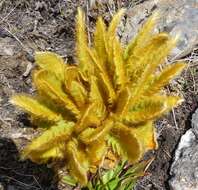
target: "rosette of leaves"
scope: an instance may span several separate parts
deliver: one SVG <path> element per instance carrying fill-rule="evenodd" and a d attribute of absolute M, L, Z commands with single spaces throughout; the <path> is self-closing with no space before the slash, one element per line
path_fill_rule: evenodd
<path fill-rule="evenodd" d="M 78 11 L 76 25 L 76 52 L 78 64 L 65 64 L 63 59 L 59 56 L 50 52 L 38 52 L 35 56 L 36 63 L 38 67 L 33 74 L 33 81 L 38 93 L 33 97 L 26 95 L 15 95 L 11 100 L 12 103 L 20 107 L 29 113 L 33 122 L 44 131 L 43 133 L 32 141 L 24 150 L 22 154 L 24 158 L 28 158 L 37 163 L 45 163 L 50 161 L 57 162 L 62 159 L 70 174 L 83 186 L 87 184 L 87 177 L 90 171 L 102 165 L 106 154 L 110 148 L 117 155 L 122 159 L 126 159 L 131 163 L 137 163 L 147 150 L 156 148 L 157 144 L 155 138 L 155 130 L 153 126 L 153 121 L 168 111 L 174 106 L 181 102 L 181 98 L 176 96 L 167 96 L 162 92 L 162 88 L 177 74 L 184 68 L 184 63 L 177 63 L 166 66 L 163 70 L 159 70 L 159 65 L 163 63 L 170 50 L 175 46 L 176 40 L 172 38 L 166 33 L 153 34 L 152 30 L 155 24 L 157 17 L 155 14 L 151 17 L 147 21 L 134 39 L 129 42 L 125 47 L 121 44 L 119 39 L 116 34 L 116 29 L 125 10 L 121 9 L 114 17 L 107 28 L 103 20 L 100 16 L 97 21 L 93 39 L 93 43 L 90 47 L 88 43 L 85 24 L 85 15 L 79 7 Z"/>

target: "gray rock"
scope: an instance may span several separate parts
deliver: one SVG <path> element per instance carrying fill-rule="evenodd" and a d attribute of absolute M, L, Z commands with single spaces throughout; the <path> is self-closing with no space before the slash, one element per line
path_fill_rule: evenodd
<path fill-rule="evenodd" d="M 173 36 L 179 33 L 180 35 L 179 41 L 176 48 L 172 51 L 172 57 L 180 58 L 190 53 L 195 47 L 198 43 L 198 21 L 197 23 L 198 15 L 198 0 L 150 0 L 144 2 L 129 9 L 127 13 L 128 15 L 126 22 L 125 29 L 122 36 L 122 41 L 125 43 L 129 41 L 133 37 L 134 37 L 138 30 L 142 24 L 153 11 L 159 11 L 161 15 L 161 19 L 156 27 L 156 32 L 165 31 L 169 33 Z"/>
<path fill-rule="evenodd" d="M 173 190 L 197 190 L 198 188 L 198 110 L 193 114 L 192 121 L 192 128 L 190 129 L 182 136 L 177 149 L 175 153 L 174 161 L 171 167 L 170 173 L 171 177 L 169 181 L 170 188 Z"/>

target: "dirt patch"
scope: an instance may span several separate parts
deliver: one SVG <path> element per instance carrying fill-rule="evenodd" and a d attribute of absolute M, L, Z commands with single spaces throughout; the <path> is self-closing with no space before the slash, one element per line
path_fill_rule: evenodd
<path fill-rule="evenodd" d="M 37 132 L 32 128 L 27 115 L 19 111 L 9 103 L 9 98 L 15 93 L 25 93 L 34 94 L 34 88 L 31 84 L 31 70 L 34 66 L 34 51 L 41 50 L 47 50 L 56 52 L 69 62 L 74 62 L 75 43 L 75 20 L 76 8 L 80 5 L 87 9 L 87 1 L 54 0 L 42 1 L 28 0 L 4 0 L 0 2 L 0 101 L 0 184 L 7 189 L 25 190 L 46 189 L 63 189 L 66 187 L 62 184 L 57 185 L 57 176 L 53 170 L 44 165 L 38 165 L 28 161 L 20 161 L 19 156 L 19 152 L 32 137 L 37 135 Z M 157 122 L 159 149 L 151 154 L 155 156 L 155 159 L 148 170 L 149 174 L 140 181 L 137 186 L 137 190 L 153 190 L 155 189 L 160 190 L 169 189 L 167 185 L 168 171 L 174 155 L 174 151 L 181 135 L 186 131 L 189 126 L 191 114 L 197 106 L 198 74 L 197 64 L 189 61 L 189 66 L 183 73 L 181 77 L 176 80 L 168 87 L 168 91 L 183 95 L 185 102 L 179 107 L 175 109 L 164 119 Z M 88 11 L 88 23 L 91 33 L 93 29 L 97 14 L 102 14 L 107 22 L 109 21 L 113 12 L 118 8 L 122 6 L 128 7 L 132 5 L 126 1 L 115 1 L 118 3 L 105 5 L 100 5 L 99 9 L 94 7 Z M 184 59 L 190 60 L 193 53 Z M 135 1 L 136 4 L 142 1 Z"/>

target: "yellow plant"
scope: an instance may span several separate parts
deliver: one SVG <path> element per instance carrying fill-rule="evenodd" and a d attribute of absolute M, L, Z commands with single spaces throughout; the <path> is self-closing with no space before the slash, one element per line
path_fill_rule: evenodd
<path fill-rule="evenodd" d="M 96 28 L 94 33 L 93 46 L 88 46 L 84 14 L 79 7 L 78 11 L 76 27 L 76 52 L 79 63 L 71 65 L 65 64 L 61 57 L 51 52 L 40 52 L 36 53 L 35 58 L 38 67 L 33 74 L 33 80 L 37 90 L 37 94 L 33 97 L 26 95 L 16 95 L 12 97 L 11 102 L 29 112 L 33 121 L 39 127 L 43 128 L 43 133 L 29 144 L 24 150 L 22 154 L 24 158 L 28 158 L 38 163 L 44 163 L 50 161 L 54 161 L 64 160 L 67 168 L 70 173 L 77 181 L 83 185 L 87 185 L 87 176 L 89 172 L 102 165 L 106 154 L 110 148 L 118 156 L 122 159 L 127 159 L 131 164 L 139 161 L 147 150 L 156 148 L 155 130 L 153 126 L 153 121 L 160 116 L 168 111 L 174 106 L 181 102 L 181 98 L 174 96 L 166 96 L 161 89 L 177 74 L 184 68 L 184 63 L 178 63 L 167 66 L 160 72 L 159 65 L 163 63 L 165 58 L 174 46 L 177 40 L 172 38 L 166 33 L 153 34 L 152 30 L 155 24 L 157 17 L 156 13 L 150 17 L 138 34 L 126 47 L 123 47 L 116 34 L 116 28 L 124 12 L 123 8 L 114 16 L 108 27 L 104 24 L 103 18 L 99 17 L 96 24 Z"/>

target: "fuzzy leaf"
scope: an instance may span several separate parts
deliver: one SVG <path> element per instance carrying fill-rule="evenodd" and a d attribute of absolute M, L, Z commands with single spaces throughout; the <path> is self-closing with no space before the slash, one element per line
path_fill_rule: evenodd
<path fill-rule="evenodd" d="M 66 68 L 66 64 L 64 64 L 64 60 L 58 55 L 54 53 L 50 52 L 36 52 L 35 56 L 35 60 L 37 64 L 38 64 L 40 68 L 53 72 L 59 79 L 63 80 L 64 78 L 64 69 Z"/>
<path fill-rule="evenodd" d="M 85 78 L 87 79 L 88 75 L 93 72 L 93 68 L 92 63 L 89 57 L 89 55 L 87 51 L 88 46 L 86 30 L 85 25 L 85 16 L 81 9 L 79 7 L 78 10 L 76 25 L 76 41 L 77 55 L 79 63 L 79 68 L 82 72 Z"/>
<path fill-rule="evenodd" d="M 69 140 L 71 134 L 73 130 L 74 124 L 73 122 L 69 122 L 65 123 L 66 122 L 62 121 L 48 129 L 44 131 L 42 135 L 33 140 L 24 150 L 23 153 L 23 157 L 26 158 L 34 158 L 34 155 L 36 154 L 40 155 L 39 154 L 43 153 L 53 147 L 55 147 L 68 140 Z M 42 158 L 42 155 L 41 156 Z"/>
<path fill-rule="evenodd" d="M 134 52 L 134 49 L 138 49 L 139 48 L 145 44 L 145 42 L 149 40 L 151 36 L 151 34 L 156 23 L 156 21 L 159 17 L 157 12 L 155 12 L 147 21 L 143 26 L 135 38 L 130 41 L 125 50 L 124 56 L 125 60 L 129 58 Z"/>
<path fill-rule="evenodd" d="M 47 163 L 50 159 L 51 161 L 54 160 L 52 161 L 62 160 L 64 157 L 64 153 L 63 153 L 64 148 L 62 144 L 55 146 L 43 152 L 31 152 L 29 156 L 26 157 L 30 158 L 33 161 L 37 163 Z"/>
<path fill-rule="evenodd" d="M 83 131 L 79 136 L 80 140 L 84 143 L 86 144 L 90 144 L 94 142 L 99 140 L 103 140 L 106 136 L 109 131 L 112 127 L 113 125 L 113 121 L 111 120 L 105 120 L 105 122 L 100 126 L 95 129 L 91 128 L 88 128 Z"/>
<path fill-rule="evenodd" d="M 168 66 L 157 76 L 156 77 L 153 82 L 146 91 L 145 94 L 145 95 L 149 96 L 157 93 L 166 85 L 167 85 L 170 80 L 181 72 L 185 66 L 185 63 L 178 63 Z"/>
<path fill-rule="evenodd" d="M 112 136 L 117 139 L 118 143 L 119 141 L 120 146 L 122 149 L 122 153 L 123 157 L 124 157 L 132 163 L 134 163 L 138 161 L 142 155 L 142 148 L 140 144 L 137 139 L 129 128 L 120 123 L 116 123 L 112 130 Z"/>
<path fill-rule="evenodd" d="M 117 14 L 115 14 L 109 26 L 107 33 L 107 43 L 108 43 L 107 47 L 108 51 L 107 50 L 109 62 L 110 65 L 108 66 L 112 66 L 111 62 L 112 64 L 113 62 L 113 42 L 115 38 L 116 34 L 116 30 L 119 23 L 125 11 L 125 9 L 120 9 Z M 108 67 L 111 72 L 112 70 L 112 69 Z"/>
<path fill-rule="evenodd" d="M 99 102 L 103 103 L 103 99 L 99 88 L 98 85 L 98 79 L 96 77 L 92 76 L 91 78 L 90 85 L 90 89 L 89 98 L 90 102 Z"/>
<path fill-rule="evenodd" d="M 117 99 L 116 111 L 115 111 L 118 116 L 122 118 L 122 116 L 126 114 L 128 111 L 130 105 L 132 94 L 131 89 L 130 91 L 129 87 L 127 87 L 121 91 Z"/>
<path fill-rule="evenodd" d="M 62 87 L 62 83 L 50 72 L 43 70 L 41 70 L 35 74 L 34 81 L 40 93 L 43 94 L 51 99 L 60 105 L 62 105 L 73 114 L 78 117 L 79 117 L 79 111 L 75 104 L 70 99 L 67 94 L 63 91 Z"/>
<path fill-rule="evenodd" d="M 68 168 L 70 172 L 70 173 L 75 179 L 81 183 L 81 185 L 86 185 L 87 183 L 87 179 L 88 163 L 86 159 L 85 154 L 80 150 L 79 149 L 77 143 L 74 141 L 70 141 L 67 145 L 68 163 Z"/>
<path fill-rule="evenodd" d="M 87 155 L 92 166 L 97 166 L 101 163 L 102 159 L 104 156 L 107 150 L 107 148 L 106 144 L 104 140 L 99 140 L 95 141 L 88 145 L 87 150 Z"/>
<path fill-rule="evenodd" d="M 104 67 L 105 69 L 105 64 L 107 60 L 106 49 L 106 42 L 107 44 L 106 37 L 106 27 L 102 18 L 100 17 L 99 17 L 96 24 L 96 29 L 94 35 L 94 47 L 100 60 Z"/>
<path fill-rule="evenodd" d="M 104 96 L 108 95 L 106 96 L 109 98 L 105 98 L 108 100 L 108 103 L 112 104 L 114 101 L 116 97 L 115 92 L 113 88 L 112 84 L 108 75 L 107 74 L 105 69 L 97 57 L 95 52 L 90 50 L 91 49 L 87 49 L 94 64 L 98 72 L 100 84 L 101 84 L 105 94 Z"/>
<path fill-rule="evenodd" d="M 130 109 L 127 115 L 124 116 L 124 119 L 123 119 L 126 124 L 136 125 L 140 123 L 143 123 L 147 121 L 152 120 L 155 118 L 160 116 L 167 108 L 167 106 L 166 102 L 163 102 L 164 98 L 160 99 L 149 98 L 142 101 L 138 104 Z"/>
<path fill-rule="evenodd" d="M 109 135 L 107 139 L 108 146 L 109 145 L 112 149 L 113 153 L 117 154 L 117 155 L 121 156 L 122 152 L 122 147 L 120 145 L 119 141 L 111 135 Z"/>
<path fill-rule="evenodd" d="M 77 106 L 80 107 L 84 106 L 86 102 L 87 93 L 83 86 L 78 82 L 77 81 L 73 81 L 71 82 L 70 93 L 74 100 Z"/>
<path fill-rule="evenodd" d="M 11 103 L 20 107 L 31 114 L 35 117 L 42 118 L 40 119 L 52 121 L 55 122 L 59 121 L 63 118 L 60 115 L 54 112 L 41 103 L 36 100 L 36 99 L 29 97 L 25 95 L 15 95 L 17 96 L 13 96 L 11 100 Z"/>
<path fill-rule="evenodd" d="M 67 67 L 65 70 L 65 74 L 64 72 L 65 81 L 64 79 L 65 86 L 67 90 L 68 92 L 71 87 L 71 85 L 72 81 L 77 80 L 78 80 L 78 74 L 79 76 L 78 69 L 76 66 L 69 66 L 71 67 Z"/>
<path fill-rule="evenodd" d="M 115 68 L 114 81 L 116 89 L 121 90 L 122 90 L 124 86 L 127 81 L 126 80 L 125 69 L 123 57 L 123 50 L 120 43 L 117 39 L 118 38 L 115 38 L 113 44 L 114 44 L 113 49 L 113 53 Z"/>
<path fill-rule="evenodd" d="M 155 129 L 152 123 L 153 122 L 149 122 L 145 124 L 140 126 L 135 127 L 131 127 L 131 130 L 138 140 L 142 145 L 144 152 L 146 152 L 148 150 L 152 149 L 156 149 L 158 146 L 156 139 L 155 133 Z"/>
<path fill-rule="evenodd" d="M 92 103 L 88 105 L 87 106 L 83 113 L 81 117 L 76 124 L 75 131 L 78 133 L 82 132 L 85 128 L 87 128 L 91 126 L 98 126 L 100 123 L 102 118 L 104 118 L 106 111 L 103 105 L 101 104 L 96 103 Z"/>

